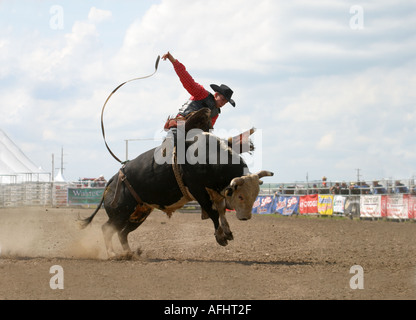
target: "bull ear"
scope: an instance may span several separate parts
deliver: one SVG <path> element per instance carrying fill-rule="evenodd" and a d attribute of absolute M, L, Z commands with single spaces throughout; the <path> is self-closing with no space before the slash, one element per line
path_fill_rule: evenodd
<path fill-rule="evenodd" d="M 274 173 L 270 171 L 263 170 L 257 173 L 257 174 L 259 178 L 260 179 L 265 176 L 273 176 L 274 174 Z"/>
<path fill-rule="evenodd" d="M 230 196 L 228 197 L 232 196 L 234 189 L 230 187 L 227 187 L 225 190 L 225 196 Z"/>
<path fill-rule="evenodd" d="M 263 183 L 263 181 L 259 179 L 259 185 L 262 185 Z"/>
<path fill-rule="evenodd" d="M 240 186 L 244 184 L 244 179 L 240 177 L 239 178 L 235 178 L 231 181 L 230 186 L 231 187 L 235 189 L 238 187 L 236 186 Z"/>

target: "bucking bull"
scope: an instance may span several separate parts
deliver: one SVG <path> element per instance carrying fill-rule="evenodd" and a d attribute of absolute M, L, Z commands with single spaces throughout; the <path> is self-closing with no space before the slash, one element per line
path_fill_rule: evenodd
<path fill-rule="evenodd" d="M 174 211 L 181 208 L 190 201 L 196 201 L 201 205 L 202 219 L 211 219 L 214 225 L 216 241 L 223 246 L 227 245 L 229 240 L 233 240 L 233 236 L 225 216 L 226 209 L 235 209 L 238 220 L 247 220 L 251 218 L 253 204 L 259 192 L 262 177 L 274 175 L 268 171 L 261 171 L 255 174 L 250 174 L 247 165 L 240 154 L 241 149 L 232 147 L 231 139 L 223 140 L 210 133 L 199 130 L 182 131 L 187 135 L 180 140 L 181 131 L 179 126 L 178 130 L 174 130 L 159 147 L 150 150 L 125 164 L 107 183 L 101 202 L 91 216 L 81 221 L 81 227 L 85 228 L 93 219 L 103 204 L 109 219 L 102 227 L 107 253 L 110 258 L 115 256 L 112 244 L 112 236 L 117 232 L 122 247 L 126 254 L 132 254 L 128 241 L 128 234 L 140 226 L 154 209 L 158 209 L 164 212 L 170 217 Z"/>

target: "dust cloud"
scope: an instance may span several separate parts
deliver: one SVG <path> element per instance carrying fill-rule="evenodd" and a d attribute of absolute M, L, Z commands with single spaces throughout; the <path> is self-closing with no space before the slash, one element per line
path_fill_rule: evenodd
<path fill-rule="evenodd" d="M 101 223 L 92 224 L 84 230 L 80 230 L 78 220 L 81 210 L 73 209 L 69 213 L 67 207 L 64 211 L 57 208 L 0 208 L 0 257 L 30 258 L 35 257 L 58 257 L 72 259 L 105 259 L 106 257 L 101 229 Z M 90 213 L 88 210 L 82 209 L 81 216 Z"/>

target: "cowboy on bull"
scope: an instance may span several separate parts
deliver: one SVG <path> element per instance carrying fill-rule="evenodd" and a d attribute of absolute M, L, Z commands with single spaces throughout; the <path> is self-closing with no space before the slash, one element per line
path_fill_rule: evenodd
<path fill-rule="evenodd" d="M 169 118 L 166 123 L 164 128 L 166 131 L 177 127 L 177 121 L 186 121 L 198 111 L 204 108 L 208 108 L 210 111 L 210 127 L 212 129 L 218 117 L 221 112 L 221 108 L 228 102 L 235 108 L 235 103 L 233 99 L 231 99 L 233 92 L 229 87 L 223 84 L 220 86 L 213 84 L 211 86 L 215 93 L 213 94 L 208 91 L 201 85 L 196 82 L 187 71 L 184 65 L 174 58 L 170 52 L 168 52 L 161 57 L 164 60 L 168 59 L 172 64 L 182 84 L 191 96 L 189 100 L 181 107 L 175 118 Z"/>

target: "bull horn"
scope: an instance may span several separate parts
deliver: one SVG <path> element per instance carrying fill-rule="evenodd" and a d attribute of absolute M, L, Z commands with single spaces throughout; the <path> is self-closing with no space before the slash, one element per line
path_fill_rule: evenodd
<path fill-rule="evenodd" d="M 258 171 L 257 175 L 259 178 L 260 179 L 265 176 L 273 176 L 274 174 L 274 173 L 270 171 L 263 170 L 259 172 Z"/>
<path fill-rule="evenodd" d="M 240 186 L 244 184 L 244 179 L 240 177 L 236 178 L 235 178 L 231 181 L 230 186 L 230 187 L 237 188 L 235 187 Z"/>

